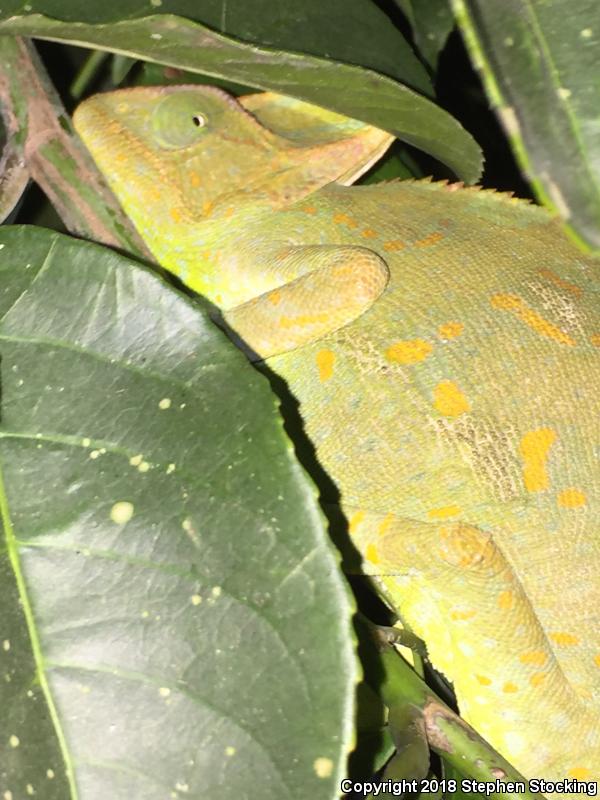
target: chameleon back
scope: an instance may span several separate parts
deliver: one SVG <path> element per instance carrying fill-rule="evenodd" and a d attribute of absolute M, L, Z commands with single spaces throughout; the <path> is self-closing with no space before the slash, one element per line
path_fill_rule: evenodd
<path fill-rule="evenodd" d="M 288 231 L 315 225 L 328 243 L 366 245 L 387 260 L 391 282 L 373 307 L 352 323 L 315 343 L 267 361 L 299 400 L 306 429 L 326 470 L 337 480 L 354 542 L 411 627 L 427 642 L 432 660 L 454 683 L 462 712 L 501 752 L 532 777 L 597 779 L 600 760 L 600 622 L 598 613 L 600 553 L 599 518 L 600 378 L 597 262 L 578 253 L 541 209 L 494 194 L 419 182 L 353 188 L 329 187 L 301 208 L 281 213 L 281 225 Z"/>

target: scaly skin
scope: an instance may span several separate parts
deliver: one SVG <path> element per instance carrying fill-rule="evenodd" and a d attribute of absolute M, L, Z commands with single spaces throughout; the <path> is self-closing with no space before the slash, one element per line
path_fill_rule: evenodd
<path fill-rule="evenodd" d="M 432 662 L 453 681 L 463 716 L 528 777 L 600 779 L 599 457 L 600 443 L 598 261 L 578 253 L 543 209 L 490 192 L 424 182 L 404 182 L 362 187 L 344 187 L 390 143 L 387 134 L 272 94 L 242 99 L 274 129 L 265 129 L 223 93 L 200 86 L 122 91 L 90 99 L 76 112 L 76 127 L 157 260 L 224 310 L 226 320 L 251 349 L 289 383 L 320 461 L 338 486 L 354 543 L 411 628 L 426 641 Z"/>

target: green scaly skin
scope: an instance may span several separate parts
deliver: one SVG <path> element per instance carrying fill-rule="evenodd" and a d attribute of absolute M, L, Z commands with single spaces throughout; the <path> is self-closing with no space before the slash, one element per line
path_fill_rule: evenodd
<path fill-rule="evenodd" d="M 338 486 L 353 541 L 363 556 L 365 571 L 374 575 L 412 629 L 426 641 L 431 661 L 452 680 L 463 716 L 529 778 L 600 780 L 600 667 L 599 572 L 600 336 L 598 262 L 578 252 L 543 209 L 494 193 L 423 181 L 356 187 L 348 186 L 390 143 L 387 133 L 271 93 L 241 98 L 245 109 L 222 92 L 204 86 L 125 90 L 92 98 L 79 107 L 74 123 L 156 260 L 216 304 L 250 350 L 289 383 L 320 461 Z"/>

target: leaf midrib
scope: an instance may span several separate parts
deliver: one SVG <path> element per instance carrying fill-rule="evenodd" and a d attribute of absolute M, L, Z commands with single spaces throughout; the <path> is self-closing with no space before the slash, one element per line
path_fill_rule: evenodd
<path fill-rule="evenodd" d="M 32 654 L 36 668 L 37 678 L 47 704 L 51 721 L 55 731 L 58 743 L 65 765 L 65 774 L 69 787 L 71 800 L 78 800 L 78 793 L 73 768 L 73 761 L 46 674 L 43 655 L 34 615 L 20 561 L 18 546 L 10 516 L 9 507 L 3 479 L 3 465 L 0 460 L 0 517 L 2 521 L 5 535 L 7 555 L 14 573 L 18 592 L 21 602 L 30 640 Z"/>

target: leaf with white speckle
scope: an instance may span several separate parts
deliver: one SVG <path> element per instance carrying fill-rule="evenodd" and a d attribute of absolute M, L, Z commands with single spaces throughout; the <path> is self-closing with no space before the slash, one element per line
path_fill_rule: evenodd
<path fill-rule="evenodd" d="M 0 395 L 0 711 L 0 798 L 18 800 L 30 795 L 49 800 L 164 800 L 171 797 L 217 800 L 335 799 L 351 738 L 356 665 L 350 630 L 351 604 L 315 503 L 315 492 L 289 450 L 268 384 L 193 303 L 151 272 L 106 249 L 30 226 L 0 231 Z"/>

